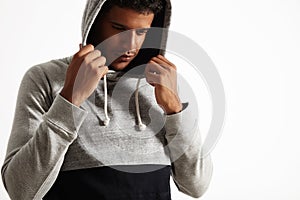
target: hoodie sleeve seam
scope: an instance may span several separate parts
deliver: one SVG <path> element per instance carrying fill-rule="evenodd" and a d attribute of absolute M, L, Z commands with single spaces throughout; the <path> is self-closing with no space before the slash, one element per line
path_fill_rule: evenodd
<path fill-rule="evenodd" d="M 46 116 L 43 117 L 45 118 L 47 123 L 57 129 L 67 133 L 67 134 L 63 136 L 60 133 L 59 135 L 63 137 L 65 136 L 67 137 L 63 139 L 75 139 L 71 136 L 75 135 L 76 138 L 77 132 L 77 131 L 72 132 L 72 131 L 69 130 L 64 128 L 64 127 L 58 125 L 53 121 Z"/>

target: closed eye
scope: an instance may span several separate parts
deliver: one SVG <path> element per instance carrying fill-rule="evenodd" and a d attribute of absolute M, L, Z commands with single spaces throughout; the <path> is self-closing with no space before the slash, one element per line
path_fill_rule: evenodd
<path fill-rule="evenodd" d="M 143 28 L 141 29 L 137 29 L 136 32 L 137 35 L 143 35 L 147 33 L 149 29 Z"/>
<path fill-rule="evenodd" d="M 126 29 L 124 27 L 120 26 L 113 25 L 112 27 L 117 30 L 125 31 Z"/>

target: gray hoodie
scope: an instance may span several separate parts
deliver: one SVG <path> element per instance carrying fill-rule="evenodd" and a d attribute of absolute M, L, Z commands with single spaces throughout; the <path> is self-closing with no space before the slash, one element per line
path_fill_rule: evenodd
<path fill-rule="evenodd" d="M 1 172 L 4 185 L 10 197 L 17 200 L 42 199 L 55 181 L 60 171 L 107 166 L 153 164 L 172 165 L 172 178 L 180 191 L 193 197 L 200 197 L 206 190 L 210 182 L 212 171 L 212 164 L 209 156 L 201 158 L 201 140 L 199 131 L 197 117 L 195 113 L 196 103 L 184 95 L 189 88 L 187 83 L 179 78 L 179 91 L 186 91 L 179 95 L 187 101 L 182 112 L 172 115 L 165 115 L 155 101 L 154 88 L 140 75 L 134 72 L 136 68 L 126 73 L 112 71 L 107 74 L 107 82 L 101 80 L 93 94 L 79 107 L 70 103 L 59 94 L 63 86 L 67 68 L 73 57 L 69 57 L 54 60 L 31 67 L 23 77 L 19 90 L 14 119 L 5 159 Z M 104 1 L 88 0 L 83 18 L 82 25 L 83 44 L 86 44 L 86 40 L 94 20 L 99 12 Z M 161 27 L 168 28 L 171 14 L 171 4 L 167 0 L 163 18 L 157 20 Z M 160 42 L 164 44 L 166 38 L 162 38 Z M 104 123 L 109 118 L 109 124 Z M 143 125 L 144 129 L 139 128 Z"/>

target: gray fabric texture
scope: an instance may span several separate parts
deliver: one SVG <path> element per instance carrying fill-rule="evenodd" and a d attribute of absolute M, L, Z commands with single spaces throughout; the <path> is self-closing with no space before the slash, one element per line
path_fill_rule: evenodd
<path fill-rule="evenodd" d="M 147 125 L 146 130 L 140 131 L 135 128 L 137 123 L 134 93 L 136 89 L 137 78 L 120 72 L 113 72 L 107 75 L 108 83 L 108 109 L 111 120 L 109 126 L 104 126 L 103 121 L 104 117 L 103 104 L 103 83 L 102 79 L 93 94 L 79 107 L 70 103 L 59 94 L 64 84 L 66 70 L 72 59 L 72 56 L 54 60 L 31 67 L 23 77 L 19 90 L 14 119 L 5 159 L 1 171 L 3 183 L 11 199 L 16 200 L 42 199 L 55 181 L 60 170 L 70 170 L 105 166 L 124 165 L 157 164 L 172 165 L 172 178 L 180 191 L 193 197 L 199 197 L 203 195 L 207 188 L 211 179 L 212 169 L 212 164 L 209 156 L 201 159 L 201 140 L 197 118 L 193 113 L 194 105 L 188 101 L 183 111 L 173 115 L 165 115 L 155 100 L 153 87 L 143 78 L 139 86 L 139 103 L 142 121 Z M 82 23 L 83 44 L 85 44 L 88 33 L 96 16 L 101 8 L 103 1 L 89 0 L 86 5 Z M 170 22 L 171 6 L 169 2 L 165 11 L 164 27 L 168 28 Z"/>

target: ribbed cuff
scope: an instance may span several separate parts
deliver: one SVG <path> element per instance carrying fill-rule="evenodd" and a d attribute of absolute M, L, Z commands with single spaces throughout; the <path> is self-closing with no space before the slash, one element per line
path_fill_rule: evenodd
<path fill-rule="evenodd" d="M 197 117 L 198 113 L 193 113 L 191 107 L 187 104 L 189 103 L 183 103 L 183 110 L 180 112 L 175 114 L 169 115 L 166 116 L 166 120 L 165 127 L 166 131 L 169 136 L 174 136 L 179 132 L 181 132 L 183 134 L 189 134 L 187 133 L 189 130 L 193 130 L 197 124 L 198 120 Z"/>
<path fill-rule="evenodd" d="M 194 144 L 200 145 L 200 133 L 198 127 L 198 117 L 197 119 L 198 114 L 193 112 L 196 109 L 191 109 L 190 105 L 186 105 L 182 111 L 178 113 L 170 115 L 167 115 L 166 119 L 165 128 L 166 132 L 165 137 L 168 143 L 168 147 L 170 151 L 171 155 L 171 162 L 175 161 L 185 154 L 189 152 L 189 147 Z M 193 151 L 197 151 L 200 149 L 196 147 Z"/>
<path fill-rule="evenodd" d="M 68 101 L 59 94 L 55 99 L 52 105 L 49 110 L 45 115 L 45 118 L 59 127 L 71 133 L 77 133 L 81 125 L 85 119 L 88 113 L 87 111 L 81 108 L 76 106 Z"/>

